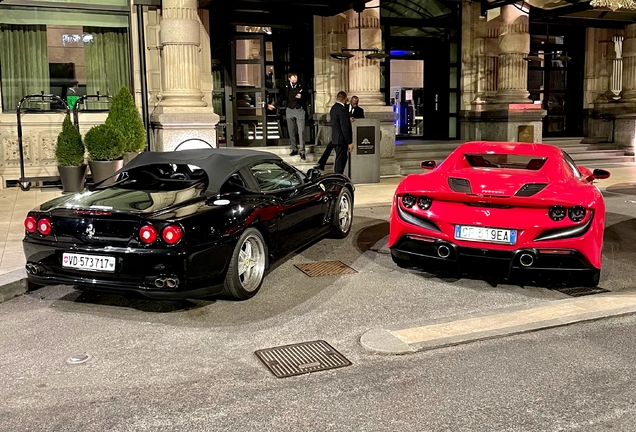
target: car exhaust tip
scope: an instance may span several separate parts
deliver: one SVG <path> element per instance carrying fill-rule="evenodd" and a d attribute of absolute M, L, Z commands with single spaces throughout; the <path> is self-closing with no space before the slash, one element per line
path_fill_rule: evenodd
<path fill-rule="evenodd" d="M 533 265 L 534 259 L 533 255 L 526 253 L 525 253 L 520 256 L 520 264 L 525 267 L 528 267 Z"/>
<path fill-rule="evenodd" d="M 449 247 L 445 245 L 439 245 L 437 249 L 437 253 L 440 258 L 446 258 L 450 256 L 450 252 L 451 252 Z"/>
<path fill-rule="evenodd" d="M 167 281 L 163 278 L 157 278 L 154 283 L 157 288 L 162 288 L 165 286 L 166 282 Z"/>
<path fill-rule="evenodd" d="M 178 287 L 179 283 L 179 279 L 175 278 L 168 278 L 165 280 L 166 286 L 166 287 L 170 288 L 174 288 Z"/>
<path fill-rule="evenodd" d="M 28 274 L 35 275 L 41 273 L 42 269 L 41 267 L 35 264 L 28 263 L 25 267 Z"/>

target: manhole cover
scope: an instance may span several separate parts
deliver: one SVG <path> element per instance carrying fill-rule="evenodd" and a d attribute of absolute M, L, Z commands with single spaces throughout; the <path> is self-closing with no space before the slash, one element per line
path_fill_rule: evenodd
<path fill-rule="evenodd" d="M 282 378 L 343 367 L 353 364 L 325 341 L 319 340 L 265 349 L 255 351 L 256 355 L 263 364 L 278 378 Z"/>
<path fill-rule="evenodd" d="M 295 265 L 297 268 L 310 277 L 331 276 L 335 275 L 354 274 L 358 272 L 340 261 L 325 261 L 323 262 L 318 262 L 298 264 Z"/>
<path fill-rule="evenodd" d="M 555 290 L 570 296 L 575 297 L 604 293 L 610 292 L 611 291 L 598 287 L 563 287 L 554 289 Z"/>

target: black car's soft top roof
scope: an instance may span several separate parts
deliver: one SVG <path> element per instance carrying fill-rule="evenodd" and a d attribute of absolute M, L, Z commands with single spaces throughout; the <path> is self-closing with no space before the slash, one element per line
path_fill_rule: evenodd
<path fill-rule="evenodd" d="M 282 160 L 278 155 L 265 151 L 230 149 L 198 149 L 178 151 L 158 152 L 142 152 L 118 172 L 128 171 L 135 168 L 159 164 L 184 164 L 197 166 L 204 170 L 209 180 L 205 193 L 209 196 L 217 195 L 221 187 L 232 174 L 244 167 L 258 161 L 274 160 L 278 161 Z"/>

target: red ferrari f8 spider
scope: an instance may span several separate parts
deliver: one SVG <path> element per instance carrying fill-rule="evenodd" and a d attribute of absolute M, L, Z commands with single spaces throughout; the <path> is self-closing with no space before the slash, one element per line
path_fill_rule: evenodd
<path fill-rule="evenodd" d="M 569 155 L 558 147 L 544 144 L 484 142 L 471 142 L 459 146 L 439 166 L 433 161 L 422 161 L 422 167 L 430 172 L 408 176 L 398 185 L 392 205 L 389 242 L 393 261 L 402 267 L 416 267 L 434 272 L 444 268 L 462 273 L 478 271 L 482 275 L 496 275 L 507 280 L 517 275 L 528 277 L 533 281 L 546 276 L 566 276 L 561 282 L 595 287 L 599 283 L 605 215 L 605 206 L 600 190 L 592 183 L 596 179 L 607 179 L 611 173 L 597 168 L 593 171 L 576 165 Z"/>

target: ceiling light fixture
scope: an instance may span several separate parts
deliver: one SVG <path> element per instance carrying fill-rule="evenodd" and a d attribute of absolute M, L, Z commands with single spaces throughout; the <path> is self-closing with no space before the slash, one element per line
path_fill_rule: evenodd
<path fill-rule="evenodd" d="M 332 53 L 329 55 L 333 58 L 341 60 L 349 59 L 355 56 L 350 52 L 371 52 L 364 57 L 370 60 L 380 60 L 389 57 L 389 55 L 385 53 L 380 52 L 378 48 L 361 48 L 361 21 L 360 19 L 361 13 L 365 8 L 364 2 L 353 6 L 353 10 L 357 12 L 358 16 L 358 42 L 359 40 L 358 48 L 347 48 L 343 47 L 340 52 Z"/>

